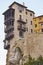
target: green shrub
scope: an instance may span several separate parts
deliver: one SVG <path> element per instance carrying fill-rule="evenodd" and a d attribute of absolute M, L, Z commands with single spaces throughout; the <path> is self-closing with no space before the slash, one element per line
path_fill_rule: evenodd
<path fill-rule="evenodd" d="M 38 57 L 36 61 L 33 57 L 33 60 L 32 58 L 29 54 L 29 58 L 27 63 L 24 63 L 24 65 L 43 65 L 43 57 L 41 55 L 39 58 Z"/>

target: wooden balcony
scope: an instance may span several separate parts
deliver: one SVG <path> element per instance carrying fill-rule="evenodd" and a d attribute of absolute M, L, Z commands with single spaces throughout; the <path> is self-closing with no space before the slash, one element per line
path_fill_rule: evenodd
<path fill-rule="evenodd" d="M 13 31 L 9 33 L 10 34 L 5 35 L 5 39 L 8 40 L 12 39 L 14 36 L 14 32 Z"/>
<path fill-rule="evenodd" d="M 10 25 L 11 26 L 7 26 L 4 31 L 5 31 L 6 34 L 10 29 L 14 29 L 14 26 Z"/>
<path fill-rule="evenodd" d="M 6 23 L 11 22 L 9 21 L 14 20 L 14 17 L 11 16 L 5 20 L 4 23 L 6 26 Z"/>
<path fill-rule="evenodd" d="M 15 9 L 11 8 L 10 8 L 3 13 L 4 17 L 4 24 L 5 24 L 11 20 L 14 20 L 15 13 Z"/>
<path fill-rule="evenodd" d="M 5 39 L 4 42 L 4 49 L 8 49 L 7 50 L 10 48 L 10 44 L 8 42 L 7 43 Z"/>

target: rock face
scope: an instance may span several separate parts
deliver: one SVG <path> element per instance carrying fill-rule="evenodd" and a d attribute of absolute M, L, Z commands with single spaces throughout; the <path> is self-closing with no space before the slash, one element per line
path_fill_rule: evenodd
<path fill-rule="evenodd" d="M 38 58 L 40 55 L 43 56 L 43 34 L 39 33 L 38 34 L 30 34 L 27 36 L 27 35 L 25 35 L 26 37 L 24 39 L 21 40 L 18 40 L 18 41 L 14 42 L 14 40 L 11 40 L 11 42 L 12 42 L 10 45 L 10 49 L 8 50 L 9 52 L 8 53 L 7 59 L 9 60 L 7 61 L 7 65 L 21 65 L 24 63 L 28 60 L 29 55 L 31 55 L 33 58 Z M 17 44 L 15 45 L 15 44 Z M 14 43 L 13 42 L 14 42 Z M 13 43 L 13 44 L 12 43 Z M 10 50 L 10 51 L 9 50 Z"/>
<path fill-rule="evenodd" d="M 16 65 L 17 64 L 19 64 L 19 60 L 20 61 L 22 57 L 22 53 L 19 47 L 15 48 L 14 47 L 10 53 L 9 62 Z"/>

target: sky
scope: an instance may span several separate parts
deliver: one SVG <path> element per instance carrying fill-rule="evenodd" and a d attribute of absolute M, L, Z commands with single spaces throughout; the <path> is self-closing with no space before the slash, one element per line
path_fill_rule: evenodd
<path fill-rule="evenodd" d="M 4 45 L 3 41 L 5 37 L 4 28 L 4 16 L 2 14 L 7 8 L 8 10 L 8 6 L 15 1 L 19 3 L 23 4 L 23 1 L 28 8 L 29 9 L 34 11 L 35 12 L 35 16 L 43 15 L 43 0 L 0 0 L 0 65 L 5 65 L 6 63 L 6 58 L 7 50 L 5 50 L 3 46 L 4 46 Z"/>

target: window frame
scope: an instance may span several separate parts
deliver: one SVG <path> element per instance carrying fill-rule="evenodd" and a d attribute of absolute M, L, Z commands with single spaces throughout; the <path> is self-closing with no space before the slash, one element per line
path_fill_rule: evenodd
<path fill-rule="evenodd" d="M 35 24 L 35 29 L 37 26 L 37 24 Z"/>
<path fill-rule="evenodd" d="M 24 37 L 23 32 L 21 29 L 19 32 L 19 37 L 23 38 Z"/>
<path fill-rule="evenodd" d="M 31 29 L 31 33 L 33 33 L 33 29 Z"/>

